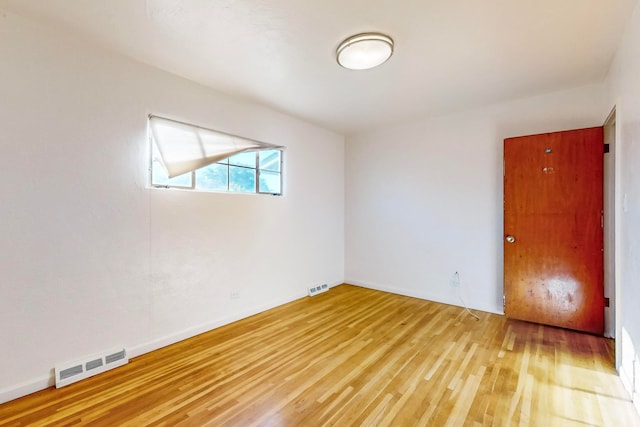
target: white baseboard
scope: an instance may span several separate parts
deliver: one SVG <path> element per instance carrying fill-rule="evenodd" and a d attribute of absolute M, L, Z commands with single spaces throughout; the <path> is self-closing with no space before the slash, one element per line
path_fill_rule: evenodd
<path fill-rule="evenodd" d="M 628 394 L 631 399 L 633 396 L 633 374 L 626 371 L 623 366 L 621 366 L 618 372 L 618 374 L 624 387 Z"/>
<path fill-rule="evenodd" d="M 425 300 L 444 304 L 457 306 L 463 308 L 460 304 L 459 301 L 455 299 L 451 300 L 447 300 L 439 298 L 425 292 L 418 292 L 414 290 L 399 288 L 357 280 L 345 280 L 345 283 L 376 290 Z M 504 313 L 484 307 L 469 307 L 469 309 L 487 312 L 500 315 L 504 315 Z"/>
<path fill-rule="evenodd" d="M 140 345 L 130 347 L 127 351 L 129 358 L 133 358 L 192 337 L 211 330 L 234 322 L 307 296 L 306 289 L 286 297 L 279 298 L 230 316 L 212 321 L 165 336 Z M 7 387 L 0 389 L 0 404 L 37 392 L 55 385 L 55 378 L 54 369 L 51 369 L 50 374 L 41 376 L 20 384 Z"/>
<path fill-rule="evenodd" d="M 137 346 L 132 347 L 128 350 L 130 358 L 134 358 L 147 353 L 187 339 L 200 334 L 237 321 L 307 296 L 307 293 L 303 291 L 284 298 L 280 298 L 233 315 L 224 318 L 218 319 L 165 336 Z"/>
<path fill-rule="evenodd" d="M 20 384 L 0 389 L 0 404 L 43 390 L 50 387 L 54 386 L 55 380 L 54 370 L 52 368 L 49 376 L 42 376 Z"/>

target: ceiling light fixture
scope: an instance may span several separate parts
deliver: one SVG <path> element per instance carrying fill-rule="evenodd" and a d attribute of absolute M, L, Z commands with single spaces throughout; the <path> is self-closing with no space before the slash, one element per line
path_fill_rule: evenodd
<path fill-rule="evenodd" d="M 354 70 L 363 70 L 372 68 L 380 65 L 388 60 L 392 55 L 394 48 L 394 42 L 390 37 L 379 33 L 365 33 L 352 36 L 343 41 L 339 46 L 336 53 L 338 62 L 342 67 Z"/>

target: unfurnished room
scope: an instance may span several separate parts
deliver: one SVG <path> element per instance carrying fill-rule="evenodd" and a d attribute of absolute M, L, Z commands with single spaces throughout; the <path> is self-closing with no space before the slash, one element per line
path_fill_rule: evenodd
<path fill-rule="evenodd" d="M 640 147 L 640 3 L 636 0 L 445 1 L 329 0 L 0 0 L 0 234 L 0 426 L 549 426 L 640 426 Z"/>

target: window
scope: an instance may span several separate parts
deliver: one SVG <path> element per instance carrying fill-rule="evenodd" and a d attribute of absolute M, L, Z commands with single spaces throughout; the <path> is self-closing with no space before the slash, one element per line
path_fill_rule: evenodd
<path fill-rule="evenodd" d="M 150 115 L 150 138 L 152 147 L 151 168 L 151 184 L 156 187 L 193 189 L 197 190 L 245 193 L 257 193 L 282 195 L 282 167 L 283 147 L 251 140 Z"/>

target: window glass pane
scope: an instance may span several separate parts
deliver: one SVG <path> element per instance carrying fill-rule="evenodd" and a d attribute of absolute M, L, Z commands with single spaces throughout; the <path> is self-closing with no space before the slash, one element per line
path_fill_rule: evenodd
<path fill-rule="evenodd" d="M 281 184 L 280 173 L 276 172 L 266 171 L 261 170 L 260 173 L 259 188 L 259 192 L 277 194 L 281 194 Z"/>
<path fill-rule="evenodd" d="M 229 164 L 240 166 L 245 166 L 255 168 L 256 166 L 256 152 L 243 152 L 245 153 L 240 153 L 233 156 L 229 158 Z"/>
<path fill-rule="evenodd" d="M 278 172 L 280 171 L 281 163 L 280 156 L 281 158 L 281 150 L 265 150 L 259 152 L 259 168 L 261 169 L 273 171 Z"/>
<path fill-rule="evenodd" d="M 196 188 L 199 189 L 217 191 L 227 191 L 228 187 L 228 174 L 226 165 L 218 164 L 213 164 L 206 167 L 196 170 Z"/>
<path fill-rule="evenodd" d="M 256 170 L 248 168 L 229 166 L 229 191 L 236 192 L 256 192 Z M 253 153 L 255 160 L 255 153 Z"/>
<path fill-rule="evenodd" d="M 170 179 L 160 159 L 160 155 L 155 144 L 153 144 L 152 180 L 152 185 L 170 186 L 191 187 L 192 185 L 192 174 L 189 172 Z"/>

